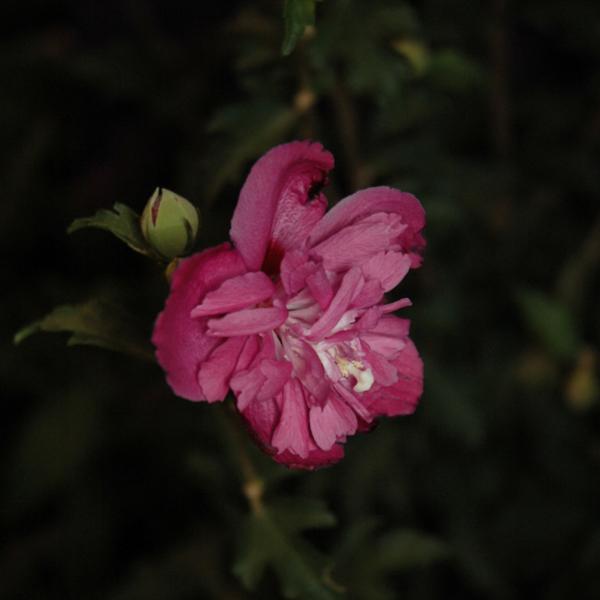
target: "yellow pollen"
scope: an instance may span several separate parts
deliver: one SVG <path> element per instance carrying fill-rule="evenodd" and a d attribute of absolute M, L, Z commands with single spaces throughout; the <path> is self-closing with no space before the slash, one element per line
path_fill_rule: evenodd
<path fill-rule="evenodd" d="M 347 377 L 352 376 L 356 379 L 356 383 L 353 388 L 355 392 L 361 392 L 368 391 L 372 386 L 374 382 L 374 377 L 371 369 L 366 369 L 362 362 L 355 360 L 350 360 L 337 356 L 335 360 L 343 377 Z"/>

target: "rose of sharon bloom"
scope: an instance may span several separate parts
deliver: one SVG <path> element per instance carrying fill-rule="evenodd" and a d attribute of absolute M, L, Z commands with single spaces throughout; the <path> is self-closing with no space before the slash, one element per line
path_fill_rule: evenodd
<path fill-rule="evenodd" d="M 231 387 L 239 411 L 259 444 L 277 461 L 291 467 L 312 469 L 334 463 L 343 457 L 343 442 L 354 433 L 370 429 L 377 417 L 412 414 L 422 391 L 422 362 L 409 336 L 409 321 L 391 313 L 411 304 L 407 298 L 387 305 L 383 295 L 397 286 L 411 268 L 419 267 L 425 242 L 420 233 L 425 223 L 424 209 L 414 196 L 386 187 L 366 188 L 344 199 L 326 213 L 327 201 L 321 191 L 335 160 L 319 143 L 295 142 L 273 148 L 255 163 L 241 191 L 231 224 L 231 242 L 206 250 L 182 261 L 172 276 L 170 295 L 156 322 L 153 337 L 158 361 L 166 372 L 168 382 L 176 395 L 194 401 L 221 402 Z"/>

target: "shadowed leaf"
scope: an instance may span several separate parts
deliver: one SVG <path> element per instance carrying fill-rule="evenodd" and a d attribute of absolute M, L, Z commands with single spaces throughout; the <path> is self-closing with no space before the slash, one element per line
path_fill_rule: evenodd
<path fill-rule="evenodd" d="M 548 351 L 560 359 L 568 359 L 574 357 L 580 344 L 579 334 L 572 316 L 568 309 L 559 302 L 539 292 L 532 290 L 523 290 L 517 295 L 517 300 L 526 324 Z"/>
<path fill-rule="evenodd" d="M 294 49 L 297 43 L 301 38 L 307 26 L 314 25 L 315 21 L 315 0 L 286 0 L 284 7 L 285 33 L 282 48 L 282 54 L 285 56 L 289 55 Z"/>
<path fill-rule="evenodd" d="M 99 211 L 91 217 L 80 218 L 73 221 L 67 230 L 69 234 L 85 228 L 99 228 L 110 232 L 125 243 L 132 249 L 137 252 L 157 260 L 163 260 L 147 243 L 143 236 L 140 225 L 140 216 L 134 211 L 126 205 L 119 203 L 115 203 L 112 210 L 103 209 Z"/>
<path fill-rule="evenodd" d="M 119 307 L 108 301 L 93 299 L 87 302 L 76 305 L 62 305 L 52 310 L 49 314 L 25 327 L 16 333 L 13 341 L 18 344 L 35 333 L 42 332 L 71 332 L 67 345 L 92 345 L 131 355 L 141 359 L 153 361 L 153 353 L 149 343 L 134 333 L 131 324 L 131 318 Z"/>
<path fill-rule="evenodd" d="M 299 536 L 302 531 L 311 528 L 329 527 L 335 525 L 335 518 L 324 506 L 321 502 L 314 500 L 287 499 L 275 501 L 260 514 L 253 513 L 246 518 L 242 533 L 242 540 L 237 559 L 234 565 L 234 572 L 241 580 L 245 587 L 252 589 L 258 584 L 268 566 L 277 574 L 284 598 L 310 598 L 316 600 L 332 600 L 338 597 L 327 582 L 327 575 L 324 568 L 328 562 L 314 548 Z"/>

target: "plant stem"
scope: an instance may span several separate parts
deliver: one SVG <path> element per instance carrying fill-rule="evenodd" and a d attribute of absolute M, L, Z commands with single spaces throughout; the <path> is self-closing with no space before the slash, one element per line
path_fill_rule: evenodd
<path fill-rule="evenodd" d="M 264 511 L 263 501 L 264 483 L 262 479 L 259 475 L 249 455 L 245 432 L 242 431 L 240 420 L 231 403 L 229 402 L 221 407 L 222 420 L 224 424 L 224 428 L 231 443 L 229 446 L 234 448 L 235 457 L 238 464 L 242 482 L 242 490 L 248 502 L 253 513 L 257 515 L 262 515 Z"/>

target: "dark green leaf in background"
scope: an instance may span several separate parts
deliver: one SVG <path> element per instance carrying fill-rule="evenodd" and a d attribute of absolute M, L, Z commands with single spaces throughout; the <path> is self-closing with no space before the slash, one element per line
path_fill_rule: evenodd
<path fill-rule="evenodd" d="M 131 322 L 132 318 L 113 302 L 94 299 L 77 305 L 65 305 L 57 307 L 44 317 L 21 329 L 13 338 L 17 345 L 33 334 L 40 332 L 67 332 L 71 334 L 68 341 L 68 345 L 92 345 L 131 355 L 144 360 L 153 360 L 153 354 L 149 342 L 135 333 Z"/>
<path fill-rule="evenodd" d="M 545 349 L 559 359 L 573 359 L 581 343 L 576 325 L 567 307 L 556 300 L 538 291 L 532 290 L 522 290 L 517 297 L 519 307 L 526 325 L 543 345 Z"/>
<path fill-rule="evenodd" d="M 285 28 L 285 32 L 282 47 L 282 53 L 285 57 L 292 52 L 304 33 L 307 26 L 315 25 L 315 6 L 316 0 L 285 0 L 284 10 Z"/>
<path fill-rule="evenodd" d="M 316 600 L 332 600 L 338 596 L 328 583 L 326 571 L 327 560 L 304 540 L 299 536 L 304 530 L 334 526 L 336 520 L 320 501 L 295 498 L 275 501 L 268 505 L 260 513 L 254 512 L 246 518 L 243 528 L 242 539 L 237 559 L 234 565 L 234 572 L 248 589 L 254 589 L 262 578 L 267 567 L 273 568 L 278 577 L 285 598 L 310 598 Z"/>

